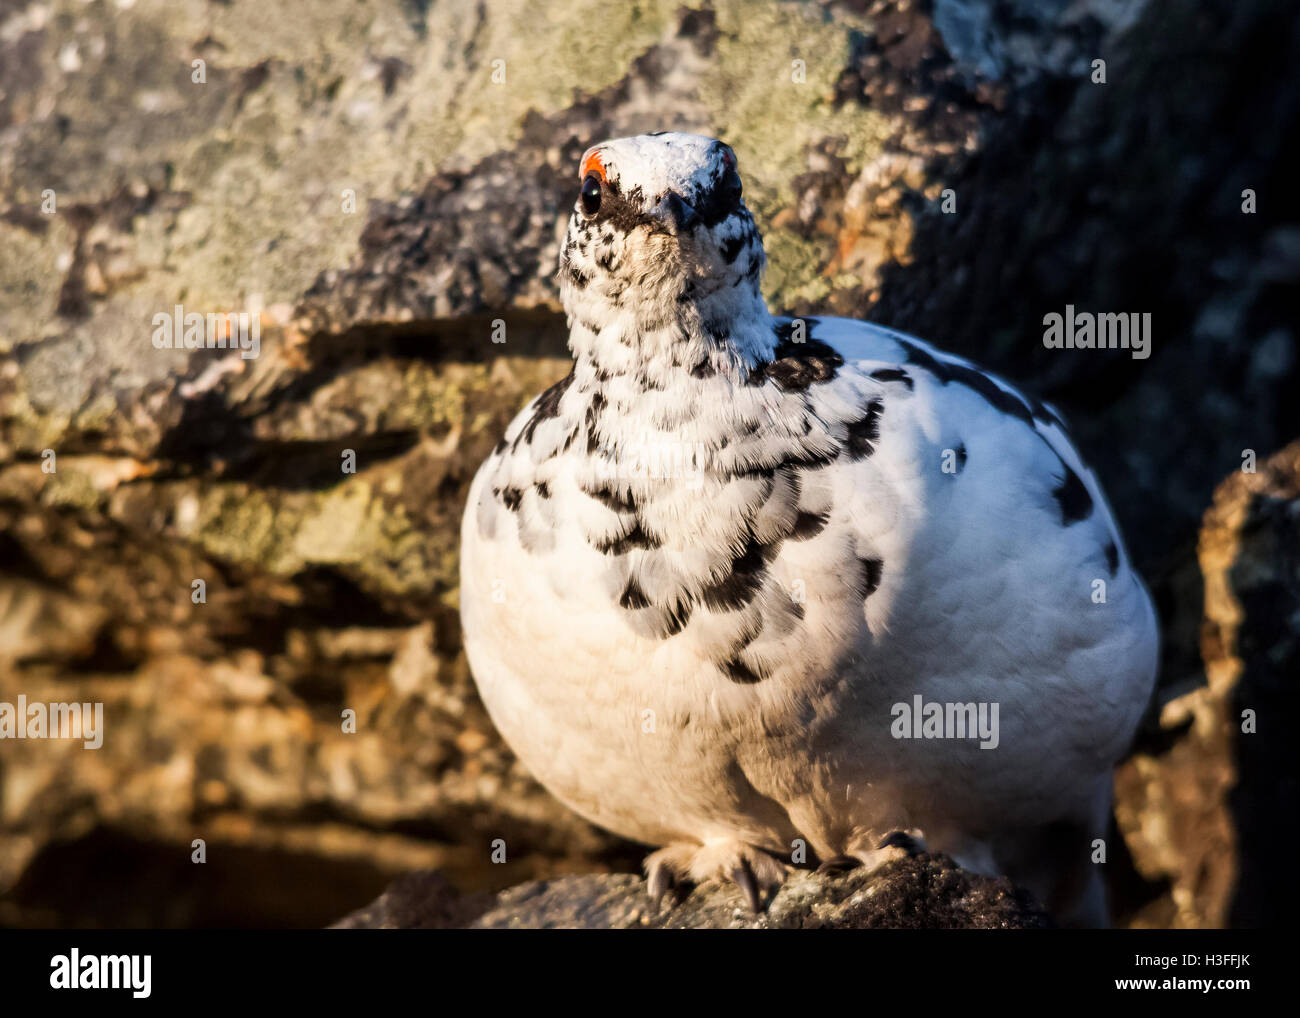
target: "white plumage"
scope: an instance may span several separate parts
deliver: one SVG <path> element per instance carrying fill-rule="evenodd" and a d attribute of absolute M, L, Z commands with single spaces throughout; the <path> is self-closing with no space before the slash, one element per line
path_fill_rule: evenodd
<path fill-rule="evenodd" d="M 560 799 L 599 825 L 663 849 L 646 861 L 656 895 L 676 879 L 734 878 L 748 892 L 779 881 L 791 855 L 879 863 L 890 833 L 910 830 L 974 870 L 1008 874 L 1031 888 L 1067 922 L 1104 923 L 1105 909 L 1093 841 L 1107 837 L 1112 766 L 1128 745 L 1153 683 L 1158 637 L 1150 599 L 1130 564 L 1102 494 L 1052 410 L 965 362 L 887 329 L 843 318 L 773 319 L 759 294 L 763 245 L 741 198 L 734 153 L 715 139 L 667 133 L 612 141 L 588 151 L 560 265 L 575 370 L 520 413 L 472 483 L 462 531 L 462 615 L 470 664 L 493 720 L 527 766 Z M 997 746 L 982 749 L 977 738 L 900 738 L 897 705 L 997 704 Z"/>

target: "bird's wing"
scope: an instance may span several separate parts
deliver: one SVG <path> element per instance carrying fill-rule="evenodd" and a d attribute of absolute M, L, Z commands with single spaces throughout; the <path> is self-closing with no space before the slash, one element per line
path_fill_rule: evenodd
<path fill-rule="evenodd" d="M 871 647 L 888 640 L 896 652 L 931 670 L 950 660 L 954 682 L 971 662 L 1003 661 L 1026 681 L 1060 682 L 1063 712 L 1071 710 L 1070 698 L 1087 696 L 1115 704 L 1114 717 L 1128 716 L 1153 681 L 1157 632 L 1150 600 L 1130 562 L 1099 484 L 1073 446 L 1059 413 L 995 376 L 908 335 L 863 322 L 832 318 L 803 318 L 808 341 L 833 349 L 844 361 L 833 380 L 808 389 L 814 411 L 845 420 L 845 445 L 859 444 L 853 468 L 828 473 L 829 496 L 839 514 L 848 513 L 856 545 L 852 556 L 869 577 L 863 606 Z"/>

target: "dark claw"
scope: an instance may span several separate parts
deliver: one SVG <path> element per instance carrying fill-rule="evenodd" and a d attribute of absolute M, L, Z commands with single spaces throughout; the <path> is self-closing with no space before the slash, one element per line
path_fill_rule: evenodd
<path fill-rule="evenodd" d="M 856 868 L 861 865 L 860 860 L 846 855 L 837 855 L 821 863 L 815 872 L 819 874 L 840 874 Z"/>
<path fill-rule="evenodd" d="M 657 909 L 663 898 L 673 887 L 675 883 L 671 872 L 667 866 L 660 866 L 649 876 L 648 885 L 648 893 Z"/>
<path fill-rule="evenodd" d="M 923 851 L 922 845 L 910 835 L 902 831 L 894 831 L 880 841 L 878 848 L 899 847 L 905 850 L 909 856 L 916 856 Z"/>
<path fill-rule="evenodd" d="M 742 860 L 740 866 L 733 870 L 731 877 L 734 883 L 742 890 L 746 897 L 753 913 L 758 914 L 762 911 L 761 897 L 755 876 L 747 861 Z"/>

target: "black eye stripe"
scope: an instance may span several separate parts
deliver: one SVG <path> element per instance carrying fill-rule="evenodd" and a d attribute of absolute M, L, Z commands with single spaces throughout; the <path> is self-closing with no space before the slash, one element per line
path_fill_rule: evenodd
<path fill-rule="evenodd" d="M 620 232 L 627 233 L 639 226 L 649 226 L 653 232 L 664 228 L 660 219 L 647 207 L 647 199 L 639 186 L 634 186 L 625 197 L 615 182 L 601 179 L 595 174 L 589 174 L 583 180 L 576 206 L 588 223 L 608 223 Z M 745 212 L 741 200 L 741 181 L 734 164 L 729 166 L 719 160 L 708 181 L 695 184 L 694 193 L 687 191 L 682 195 L 694 208 L 700 224 L 713 227 L 736 214 Z M 657 205 L 666 193 L 654 195 L 650 206 Z M 595 201 L 597 187 L 599 191 L 599 201 Z M 591 202 L 583 199 L 590 193 Z"/>

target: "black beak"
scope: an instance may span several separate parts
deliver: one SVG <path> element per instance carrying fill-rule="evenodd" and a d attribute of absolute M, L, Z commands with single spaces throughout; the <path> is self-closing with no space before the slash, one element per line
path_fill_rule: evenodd
<path fill-rule="evenodd" d="M 674 191 L 669 191 L 661 201 L 657 210 L 658 215 L 669 227 L 674 234 L 680 234 L 688 231 L 694 227 L 698 220 L 698 216 L 694 208 Z"/>

